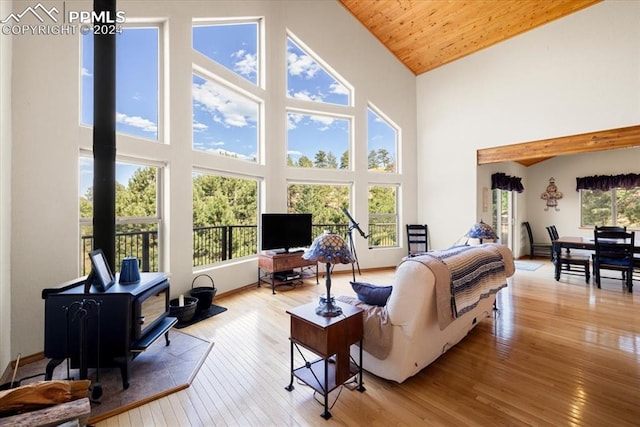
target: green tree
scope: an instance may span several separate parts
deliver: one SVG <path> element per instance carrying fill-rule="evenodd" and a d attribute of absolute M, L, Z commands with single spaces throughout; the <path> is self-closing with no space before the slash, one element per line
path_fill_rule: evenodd
<path fill-rule="evenodd" d="M 397 200 L 395 187 L 387 186 L 369 186 L 369 224 L 372 231 L 369 240 L 371 246 L 388 246 L 397 245 L 397 221 L 396 206 Z"/>
<path fill-rule="evenodd" d="M 329 166 L 329 160 L 325 151 L 321 150 L 320 150 L 315 154 L 314 165 L 317 168 L 328 168 Z"/>
<path fill-rule="evenodd" d="M 340 162 L 340 169 L 348 169 L 349 167 L 349 150 L 344 150 L 346 151 L 342 154 Z"/>

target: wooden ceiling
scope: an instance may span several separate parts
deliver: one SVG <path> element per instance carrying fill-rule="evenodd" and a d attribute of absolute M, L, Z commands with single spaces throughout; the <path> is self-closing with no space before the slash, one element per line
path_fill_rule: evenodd
<path fill-rule="evenodd" d="M 416 75 L 424 73 L 544 24 L 600 2 L 602 0 L 338 0 L 405 65 Z"/>
<path fill-rule="evenodd" d="M 535 28 L 600 2 L 602 0 L 338 0 L 407 67 L 416 75 L 424 73 Z M 477 165 L 508 161 L 512 161 L 528 166 L 556 156 L 623 148 L 640 147 L 640 126 L 631 126 L 626 128 L 606 130 L 477 150 Z"/>

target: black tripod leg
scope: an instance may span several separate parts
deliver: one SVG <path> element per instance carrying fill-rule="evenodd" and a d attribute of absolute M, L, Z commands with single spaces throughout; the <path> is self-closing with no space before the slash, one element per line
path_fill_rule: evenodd
<path fill-rule="evenodd" d="M 357 265 L 358 270 L 358 274 L 361 275 L 361 272 L 357 255 L 352 235 L 352 230 L 348 230 L 347 234 L 348 234 L 349 243 L 351 252 L 352 253 L 355 260 L 355 264 Z M 355 275 L 354 263 L 352 263 L 352 269 L 353 281 L 355 281 L 356 280 Z"/>

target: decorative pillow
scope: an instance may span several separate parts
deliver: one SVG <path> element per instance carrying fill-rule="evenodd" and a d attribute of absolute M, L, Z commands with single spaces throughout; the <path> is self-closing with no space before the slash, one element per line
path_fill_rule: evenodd
<path fill-rule="evenodd" d="M 392 290 L 392 286 L 379 286 L 364 282 L 353 282 L 352 280 L 351 284 L 354 291 L 357 295 L 358 299 L 366 304 L 380 306 L 385 306 Z"/>

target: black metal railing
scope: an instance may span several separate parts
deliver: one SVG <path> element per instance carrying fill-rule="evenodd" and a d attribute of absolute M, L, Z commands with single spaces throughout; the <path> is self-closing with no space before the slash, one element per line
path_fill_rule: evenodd
<path fill-rule="evenodd" d="M 193 266 L 203 266 L 226 260 L 239 258 L 256 254 L 258 245 L 258 228 L 254 225 L 232 225 L 228 226 L 218 226 L 198 227 L 193 229 Z M 122 259 L 127 256 L 132 256 L 139 259 L 141 271 L 158 271 L 159 256 L 158 247 L 158 231 L 141 231 L 137 232 L 116 233 L 116 271 L 120 267 Z M 393 246 L 397 244 L 397 228 L 395 222 L 386 224 L 370 224 L 368 230 L 368 247 L 381 246 Z M 88 254 L 93 249 L 93 235 L 81 236 L 81 257 L 83 269 L 82 275 L 88 274 L 91 267 Z M 313 224 L 312 229 L 312 236 L 318 236 L 327 229 L 345 237 L 349 228 L 349 224 Z M 353 239 L 359 238 L 358 233 L 354 230 Z"/>

